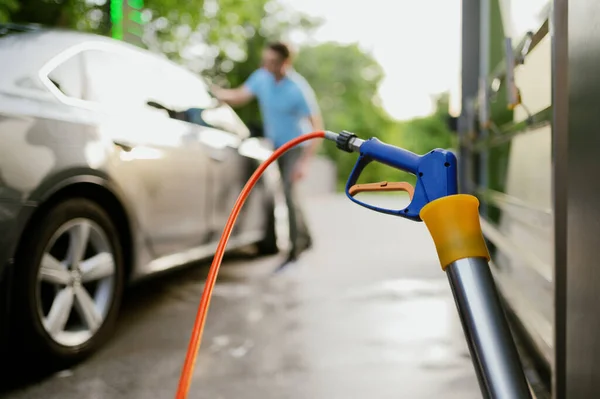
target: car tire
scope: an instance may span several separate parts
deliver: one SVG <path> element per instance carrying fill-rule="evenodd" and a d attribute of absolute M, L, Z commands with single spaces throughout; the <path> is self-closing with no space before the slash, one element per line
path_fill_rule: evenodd
<path fill-rule="evenodd" d="M 124 287 L 124 268 L 121 243 L 117 229 L 108 214 L 97 203 L 81 198 L 72 198 L 54 205 L 39 218 L 23 237 L 17 257 L 15 276 L 15 300 L 13 304 L 15 324 L 11 330 L 19 336 L 15 338 L 20 342 L 19 353 L 30 353 L 34 358 L 51 360 L 53 364 L 68 365 L 82 360 L 102 346 L 114 331 Z"/>

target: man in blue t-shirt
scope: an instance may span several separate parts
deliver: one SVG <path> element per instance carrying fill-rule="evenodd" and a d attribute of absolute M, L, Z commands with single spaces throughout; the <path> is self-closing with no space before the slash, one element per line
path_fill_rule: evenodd
<path fill-rule="evenodd" d="M 253 72 L 243 85 L 234 89 L 212 88 L 213 94 L 220 100 L 234 106 L 243 105 L 255 98 L 258 100 L 264 127 L 265 137 L 271 140 L 275 148 L 279 147 L 302 134 L 317 130 L 323 130 L 323 125 L 315 94 L 307 81 L 292 68 L 292 58 L 288 46 L 279 41 L 268 45 L 263 51 L 261 68 Z M 283 180 L 290 221 L 290 237 L 292 249 L 288 258 L 284 264 L 295 260 L 301 252 L 312 245 L 311 238 L 294 191 L 294 185 L 305 173 L 311 158 L 314 154 L 319 143 L 315 140 L 305 145 L 293 148 L 285 153 L 278 161 Z"/>

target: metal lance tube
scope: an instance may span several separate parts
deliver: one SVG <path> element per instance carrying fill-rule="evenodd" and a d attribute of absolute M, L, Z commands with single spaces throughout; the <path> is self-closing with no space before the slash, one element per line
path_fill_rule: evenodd
<path fill-rule="evenodd" d="M 488 263 L 490 257 L 481 230 L 478 211 L 479 201 L 473 196 L 460 194 L 444 197 L 430 203 L 422 209 L 421 216 L 433 238 L 443 270 L 447 273 L 450 284 L 482 392 L 485 398 L 512 399 L 531 398 L 531 393 L 528 386 L 518 354 Z"/>
<path fill-rule="evenodd" d="M 479 202 L 476 197 L 457 193 L 455 158 L 442 150 L 434 150 L 427 154 L 419 156 L 408 151 L 382 143 L 374 139 L 363 141 L 350 132 L 335 133 L 325 131 L 325 138 L 336 141 L 337 148 L 347 152 L 361 152 L 347 184 L 347 194 L 354 202 L 376 211 L 424 221 L 434 241 L 442 268 L 447 274 L 484 398 L 515 399 L 529 399 L 531 395 L 511 332 L 488 264 L 490 256 L 482 234 L 479 218 Z M 353 199 L 351 192 L 361 172 L 368 162 L 374 160 L 417 175 L 417 186 L 411 198 L 411 204 L 401 212 L 377 208 Z M 408 213 L 415 208 L 419 209 L 418 218 Z M 428 198 L 437 198 L 430 202 Z"/>

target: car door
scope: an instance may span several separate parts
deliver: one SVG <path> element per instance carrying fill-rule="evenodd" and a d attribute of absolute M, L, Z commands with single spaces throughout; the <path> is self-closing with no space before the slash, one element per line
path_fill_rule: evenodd
<path fill-rule="evenodd" d="M 204 227 L 208 230 L 208 241 L 215 242 L 220 236 L 241 189 L 257 166 L 255 158 L 240 155 L 238 150 L 244 139 L 250 133 L 231 108 L 218 102 L 211 97 L 203 80 L 192 73 L 171 63 L 165 62 L 165 71 L 163 80 L 171 96 L 168 102 L 168 112 L 175 117 L 179 117 L 197 126 L 195 139 L 205 152 L 208 162 L 203 162 L 200 166 L 206 171 L 207 185 L 203 191 L 206 198 L 204 211 L 208 218 Z M 253 218 L 260 219 L 260 209 L 256 209 L 254 198 L 259 197 L 255 190 L 244 207 L 234 228 L 233 236 L 239 236 L 239 231 L 244 230 L 248 214 L 253 214 Z"/>
<path fill-rule="evenodd" d="M 102 104 L 106 117 L 102 124 L 103 136 L 109 138 L 118 148 L 119 157 L 114 166 L 114 172 L 134 206 L 143 216 L 146 234 L 156 257 L 176 254 L 204 244 L 208 240 L 206 195 L 207 177 L 207 155 L 197 137 L 197 126 L 173 118 L 163 109 L 157 108 L 155 104 L 169 105 L 173 94 L 168 88 L 169 74 L 173 70 L 166 70 L 163 61 L 155 57 L 131 49 L 115 46 L 88 49 L 84 54 L 88 82 L 86 96 L 92 101 Z"/>
<path fill-rule="evenodd" d="M 211 147 L 212 175 L 214 180 L 212 202 L 212 226 L 217 231 L 221 231 L 239 195 L 244 186 L 261 162 L 271 153 L 259 143 L 260 139 L 250 138 L 249 130 L 230 107 L 224 104 L 219 104 L 202 111 L 201 119 L 205 125 L 210 126 L 210 130 L 205 130 L 202 141 Z M 240 244 L 255 242 L 261 238 L 264 233 L 264 228 L 266 205 L 265 179 L 263 177 L 253 190 L 244 206 L 232 234 Z"/>

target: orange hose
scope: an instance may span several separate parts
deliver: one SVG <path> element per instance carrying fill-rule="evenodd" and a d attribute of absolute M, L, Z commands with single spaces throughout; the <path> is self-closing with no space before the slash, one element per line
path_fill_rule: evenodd
<path fill-rule="evenodd" d="M 232 231 L 235 222 L 245 201 L 258 180 L 269 165 L 290 149 L 301 143 L 312 139 L 325 137 L 325 131 L 318 131 L 302 135 L 288 142 L 273 152 L 269 158 L 260 165 L 250 178 L 242 190 L 231 212 L 223 232 L 214 256 L 204 287 L 192 332 L 181 375 L 176 395 L 176 399 L 186 399 L 189 390 L 197 356 L 199 349 L 213 289 L 224 254 L 226 246 Z"/>

